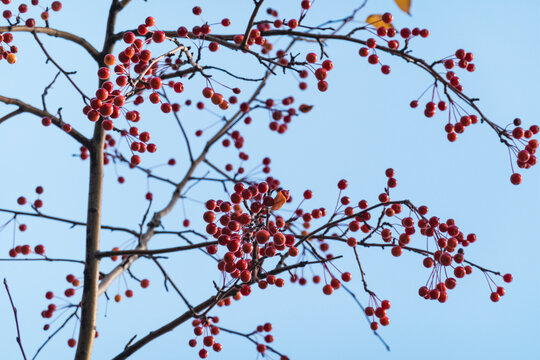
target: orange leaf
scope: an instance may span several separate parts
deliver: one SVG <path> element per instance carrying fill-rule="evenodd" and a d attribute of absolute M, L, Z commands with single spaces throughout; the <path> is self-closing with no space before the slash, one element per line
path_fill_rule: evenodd
<path fill-rule="evenodd" d="M 282 191 L 279 191 L 275 198 L 274 199 L 274 204 L 271 209 L 273 210 L 277 210 L 281 208 L 285 203 L 287 200 L 286 196 L 284 195 Z"/>
<path fill-rule="evenodd" d="M 410 15 L 411 0 L 394 0 L 395 2 L 401 10 Z"/>
<path fill-rule="evenodd" d="M 388 24 L 383 21 L 382 20 L 382 15 L 378 14 L 374 14 L 368 16 L 365 22 L 371 25 L 377 29 L 378 28 L 382 26 L 388 29 L 393 28 L 393 24 Z"/>

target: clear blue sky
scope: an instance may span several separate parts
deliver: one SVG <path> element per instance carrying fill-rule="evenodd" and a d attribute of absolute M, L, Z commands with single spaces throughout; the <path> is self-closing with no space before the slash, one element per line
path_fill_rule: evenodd
<path fill-rule="evenodd" d="M 445 304 L 426 302 L 416 294 L 430 274 L 413 253 L 394 259 L 387 250 L 359 249 L 369 286 L 383 299 L 391 299 L 390 325 L 379 332 L 393 349 L 388 353 L 369 330 L 362 313 L 342 289 L 327 298 L 318 286 L 287 285 L 283 289 L 258 291 L 227 309 L 216 310 L 224 327 L 246 332 L 270 320 L 274 325 L 275 347 L 293 359 L 415 359 L 421 356 L 504 359 L 535 359 L 540 331 L 540 312 L 535 304 L 540 294 L 538 206 L 540 176 L 537 168 L 525 171 L 522 186 L 511 185 L 507 150 L 487 126 L 473 125 L 453 144 L 446 140 L 444 115 L 427 120 L 420 109 L 412 110 L 407 105 L 430 84 L 430 78 L 419 69 L 383 54 L 380 59 L 392 66 L 391 76 L 385 76 L 358 56 L 358 47 L 333 42 L 326 48 L 336 67 L 329 75 L 330 88 L 327 93 L 298 92 L 293 77 L 281 75 L 272 79 L 261 97 L 295 96 L 298 103 L 316 104 L 311 113 L 293 120 L 285 136 L 267 131 L 267 116 L 260 112 L 249 127 L 241 127 L 253 168 L 265 155 L 272 157 L 272 171 L 297 200 L 307 187 L 316 194 L 310 205 L 332 208 L 337 195 L 335 183 L 345 177 L 350 183 L 347 194 L 357 201 L 364 198 L 373 203 L 385 184 L 384 169 L 394 167 L 399 185 L 392 197 L 428 205 L 432 213 L 442 218 L 453 217 L 464 231 L 477 233 L 478 241 L 466 250 L 467 258 L 489 268 L 514 274 L 514 282 L 506 286 L 507 294 L 496 305 L 489 300 L 489 289 L 480 271 L 458 283 Z M 412 18 L 399 11 L 393 0 L 369 1 L 359 20 L 373 13 L 394 12 L 396 26 L 427 27 L 431 37 L 412 41 L 413 54 L 432 62 L 462 48 L 475 53 L 476 72 L 462 75 L 465 93 L 481 99 L 477 104 L 492 121 L 504 126 L 519 116 L 527 126 L 539 122 L 538 91 L 540 53 L 534 41 L 540 7 L 536 1 L 464 1 L 443 2 L 413 0 Z M 85 220 L 88 164 L 71 155 L 78 154 L 78 145 L 58 129 L 41 127 L 38 117 L 22 115 L 0 126 L 0 208 L 15 208 L 19 194 L 31 198 L 36 185 L 44 185 L 44 213 Z M 176 295 L 164 292 L 162 278 L 150 261 L 140 260 L 133 268 L 134 274 L 151 279 L 151 287 L 145 291 L 126 277 L 136 296 L 118 304 L 101 299 L 94 359 L 107 359 L 117 354 L 135 333 L 140 337 L 186 311 Z M 0 262 L 0 277 L 7 278 L 19 312 L 23 342 L 30 355 L 49 334 L 42 332 L 45 290 L 63 293 L 67 273 L 83 276 L 80 265 Z M 228 16 L 233 23 L 227 32 L 242 32 L 253 1 L 133 1 L 118 19 L 117 29 L 133 28 L 151 14 L 163 30 L 200 24 L 190 8 L 200 4 L 205 20 L 214 23 Z M 18 97 L 39 107 L 41 92 L 55 73 L 29 34 L 15 33 L 14 43 L 20 48 L 17 65 L 0 64 L 0 95 Z M 146 178 L 123 167 L 107 166 L 103 223 L 136 228 L 145 210 Z M 153 156 L 144 156 L 145 165 L 158 165 L 175 156 L 179 166 L 158 168 L 155 172 L 178 180 L 186 169 L 185 150 L 173 119 L 146 105 L 141 126 L 150 131 L 160 150 Z M 20 219 L 29 226 L 28 232 L 15 234 L 17 244 L 45 244 L 48 256 L 83 258 L 84 230 L 34 219 Z M 50 26 L 82 35 L 96 47 L 101 49 L 109 0 L 86 2 L 65 1 L 62 12 L 52 15 Z M 172 255 L 166 263 L 171 275 L 194 304 L 214 293 L 211 281 L 219 275 L 212 261 L 198 253 Z M 78 46 L 40 35 L 46 47 L 67 71 L 78 70 L 74 78 L 88 94 L 96 91 L 95 64 Z M 186 345 L 193 332 L 188 323 L 138 351 L 133 359 L 197 358 L 197 352 Z M 47 98 L 50 109 L 61 107 L 64 118 L 88 135 L 91 127 L 81 113 L 81 100 L 64 79 L 58 81 Z M 0 291 L 0 358 L 20 359 L 11 311 L 4 290 Z M 348 15 L 358 2 L 317 0 L 306 22 L 312 24 Z M 243 339 L 221 333 L 222 353 L 210 353 L 210 359 L 256 358 L 254 346 Z M 209 64 L 221 64 L 247 76 L 259 76 L 264 70 L 251 60 L 238 60 L 239 54 L 223 51 L 204 57 Z M 46 348 L 40 359 L 66 359 L 75 352 L 65 344 L 75 330 L 72 322 Z M 180 112 L 190 133 L 216 122 L 211 114 L 186 108 Z M 350 286 L 364 303 L 367 299 L 350 253 L 340 268 L 351 271 L 355 280 Z M 297 16 L 300 1 L 267 1 L 285 17 Z M 170 187 L 150 182 L 156 210 L 168 201 Z M 220 186 L 197 186 L 189 195 L 198 200 L 221 196 Z M 123 234 L 103 232 L 102 248 L 125 245 L 131 239 Z M 6 257 L 14 239 L 11 226 L 0 232 L 0 257 Z M 181 205 L 163 222 L 168 229 L 179 229 L 185 216 Z M 186 82 L 186 91 L 176 102 L 198 94 L 205 82 L 198 78 Z M 185 201 L 187 215 L 197 227 L 203 208 L 198 202 Z M 209 158 L 222 166 L 235 156 L 233 150 L 216 149 Z M 154 238 L 151 248 L 179 245 L 178 238 Z M 110 296 L 127 288 L 123 279 L 111 286 Z M 216 78 L 233 87 L 240 84 L 219 74 Z M 117 173 L 126 177 L 126 185 L 116 184 Z M 111 261 L 102 261 L 102 272 L 112 268 Z M 14 109 L 0 104 L 0 116 Z M 10 217 L 0 213 L 0 225 Z M 194 144 L 200 150 L 203 141 Z"/>

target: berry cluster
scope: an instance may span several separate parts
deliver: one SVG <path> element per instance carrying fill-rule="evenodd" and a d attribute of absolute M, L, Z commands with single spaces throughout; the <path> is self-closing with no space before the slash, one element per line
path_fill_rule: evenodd
<path fill-rule="evenodd" d="M 364 309 L 365 315 L 371 318 L 370 328 L 374 331 L 378 330 L 379 324 L 386 327 L 390 322 L 387 316 L 386 312 L 391 306 L 390 301 L 386 300 L 380 301 L 374 294 L 370 294 L 369 306 Z"/>
<path fill-rule="evenodd" d="M 228 275 L 233 279 L 240 279 L 243 283 L 239 293 L 246 296 L 251 292 L 250 283 L 257 281 L 260 288 L 265 288 L 269 285 L 284 286 L 284 280 L 271 275 L 267 276 L 265 280 L 257 278 L 263 261 L 267 258 L 271 258 L 282 252 L 286 252 L 291 256 L 298 256 L 298 249 L 294 246 L 295 238 L 292 234 L 285 235 L 282 231 L 286 229 L 285 219 L 271 212 L 280 209 L 290 198 L 287 191 L 278 189 L 279 182 L 269 177 L 268 182 L 253 184 L 247 187 L 242 183 L 237 183 L 234 187 L 235 192 L 230 196 L 230 201 L 210 200 L 206 202 L 207 211 L 203 214 L 203 220 L 207 223 L 206 232 L 218 240 L 218 245 L 207 246 L 207 251 L 211 254 L 217 253 L 219 245 L 228 250 L 218 264 L 218 269 L 223 272 L 224 276 Z"/>
<path fill-rule="evenodd" d="M 509 136 L 514 140 L 514 146 L 510 148 L 511 154 L 515 155 L 517 166 L 522 169 L 528 169 L 537 164 L 537 159 L 535 155 L 537 148 L 538 150 L 539 143 L 537 139 L 532 139 L 532 137 L 540 132 L 540 127 L 537 125 L 532 125 L 526 131 L 521 125 L 521 120 L 517 117 L 513 122 L 514 128 Z M 518 173 L 514 172 L 510 179 L 512 184 L 517 185 L 521 184 L 522 176 Z"/>
<path fill-rule="evenodd" d="M 17 257 L 18 254 L 27 255 L 32 254 L 32 249 L 30 245 L 26 244 L 27 245 L 18 245 L 9 250 L 9 256 L 13 258 Z M 36 211 L 43 206 L 43 202 L 40 196 L 44 191 L 43 186 L 38 186 L 34 189 L 37 195 L 37 199 L 33 202 L 32 207 Z M 10 221 L 0 228 L 0 230 L 4 228 L 9 222 L 14 221 L 14 224 L 18 226 L 19 231 L 23 232 L 27 230 L 28 228 L 26 224 L 18 223 L 15 215 Z M 35 246 L 33 252 L 38 255 L 44 256 L 45 252 L 45 246 L 40 244 Z M 23 196 L 19 196 L 17 199 L 17 205 L 23 206 L 27 204 L 27 199 Z"/>
<path fill-rule="evenodd" d="M 26 27 L 33 28 L 36 26 L 36 21 L 33 17 L 24 18 L 24 17 L 30 9 L 27 4 L 22 3 L 18 5 L 16 10 L 6 9 L 2 11 L 2 17 L 7 21 L 10 26 L 15 26 L 20 25 L 22 21 Z M 13 35 L 8 32 L 4 33 L 0 33 L 0 60 L 5 59 L 9 64 L 13 64 L 17 61 L 16 54 L 18 50 L 17 46 L 13 45 L 9 45 L 13 40 Z M 45 7 L 39 4 L 39 0 L 31 0 L 31 5 L 38 7 L 42 9 L 40 16 L 47 26 L 50 15 L 49 10 L 49 7 Z M 60 11 L 62 7 L 62 3 L 59 1 L 53 1 L 50 6 L 51 9 L 56 12 Z M 11 4 L 11 0 L 1 0 L 2 4 L 7 6 Z M 10 47 L 8 49 L 4 49 L 1 42 L 3 42 Z"/>
<path fill-rule="evenodd" d="M 393 16 L 391 13 L 385 13 L 382 15 L 370 15 L 367 20 L 368 24 L 376 27 L 376 35 L 380 40 L 384 41 L 389 49 L 398 51 L 400 45 L 399 40 L 392 39 L 398 35 L 398 31 L 392 26 Z M 381 64 L 376 50 L 377 44 L 377 40 L 374 38 L 368 38 L 366 42 L 366 46 L 359 49 L 359 56 L 367 58 L 368 63 L 373 65 L 380 64 L 381 66 L 381 72 L 387 76 L 391 71 L 390 66 Z M 408 41 L 414 37 L 420 36 L 420 37 L 425 38 L 429 36 L 429 31 L 425 29 L 414 28 L 412 31 L 408 28 L 404 28 L 400 30 L 399 34 L 403 40 Z"/>
<path fill-rule="evenodd" d="M 214 317 L 206 317 L 199 319 L 193 320 L 192 325 L 194 327 L 193 331 L 196 336 L 194 339 L 190 339 L 188 343 L 190 347 L 196 347 L 198 343 L 196 339 L 200 336 L 204 337 L 203 338 L 203 347 L 199 351 L 199 357 L 203 359 L 208 356 L 208 350 L 205 348 L 211 348 L 214 352 L 219 352 L 222 350 L 222 346 L 220 343 L 216 342 L 214 337 L 220 333 L 220 328 L 215 325 L 219 322 L 219 318 L 216 316 Z"/>
<path fill-rule="evenodd" d="M 274 337 L 269 333 L 272 331 L 273 327 L 271 323 L 268 322 L 263 325 L 258 325 L 255 332 L 254 331 L 254 335 L 259 335 L 263 338 L 265 343 L 269 344 L 274 342 Z M 264 355 L 267 350 L 267 346 L 263 343 L 257 343 L 256 348 L 257 352 L 258 352 Z M 288 360 L 288 356 L 281 356 L 280 360 Z M 264 333 L 268 333 L 265 336 Z"/>

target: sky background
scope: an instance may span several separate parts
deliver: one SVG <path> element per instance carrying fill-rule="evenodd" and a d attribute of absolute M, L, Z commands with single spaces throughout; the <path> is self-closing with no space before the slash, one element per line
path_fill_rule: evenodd
<path fill-rule="evenodd" d="M 220 317 L 222 327 L 247 332 L 268 321 L 273 323 L 274 346 L 292 359 L 415 359 L 421 356 L 504 359 L 537 359 L 540 330 L 538 252 L 540 176 L 536 168 L 523 172 L 523 184 L 511 186 L 507 148 L 500 143 L 495 133 L 484 125 L 472 126 L 453 143 L 446 141 L 445 114 L 426 120 L 421 109 L 412 110 L 408 106 L 430 83 L 429 75 L 399 59 L 380 53 L 381 60 L 393 68 L 388 77 L 358 55 L 358 46 L 331 41 L 326 49 L 336 67 L 329 73 L 329 90 L 300 92 L 291 74 L 272 78 L 260 98 L 295 96 L 297 105 L 305 103 L 316 105 L 309 114 L 293 119 L 285 136 L 268 131 L 268 114 L 256 112 L 252 126 L 240 126 L 250 158 L 247 169 L 255 168 L 266 155 L 272 157 L 272 172 L 297 200 L 308 187 L 316 196 L 305 206 L 333 208 L 338 194 L 336 183 L 341 177 L 349 180 L 348 197 L 374 202 L 386 183 L 384 169 L 394 167 L 398 185 L 391 197 L 429 206 L 431 215 L 454 219 L 463 231 L 476 233 L 479 241 L 466 249 L 467 259 L 515 277 L 501 301 L 492 304 L 486 280 L 478 270 L 458 283 L 445 304 L 425 301 L 416 294 L 429 275 L 417 255 L 406 253 L 398 259 L 379 249 L 358 249 L 370 287 L 380 298 L 391 300 L 390 324 L 379 332 L 393 349 L 389 353 L 371 333 L 359 308 L 343 289 L 324 297 L 320 285 L 301 286 L 288 283 L 281 289 L 254 290 L 248 298 L 211 313 Z M 465 94 L 480 98 L 479 107 L 493 121 L 504 126 L 519 116 L 527 127 L 538 122 L 538 89 L 540 52 L 534 41 L 540 7 L 536 1 L 413 1 L 411 18 L 399 10 L 392 0 L 370 1 L 357 19 L 362 20 L 372 13 L 393 12 L 396 26 L 429 28 L 430 38 L 411 41 L 412 54 L 433 62 L 462 48 L 475 54 L 476 72 L 461 75 Z M 0 208 L 17 208 L 16 200 L 21 194 L 32 200 L 37 184 L 45 187 L 43 213 L 79 220 L 85 219 L 89 164 L 77 158 L 79 145 L 55 127 L 44 128 L 37 117 L 22 115 L 4 122 L 0 128 Z M 108 359 L 119 353 L 134 334 L 140 337 L 180 315 L 186 309 L 175 294 L 164 291 L 162 277 L 153 264 L 143 258 L 132 268 L 135 275 L 151 279 L 150 289 L 142 290 L 134 280 L 120 278 L 109 290 L 110 297 L 131 287 L 136 295 L 118 304 L 101 299 L 98 321 L 99 338 L 95 342 L 94 359 Z M 0 262 L 0 277 L 7 279 L 18 310 L 24 347 L 31 356 L 47 336 L 40 313 L 47 306 L 44 294 L 49 289 L 61 295 L 66 287 L 65 274 L 83 275 L 79 264 Z M 155 16 L 159 29 L 199 26 L 202 20 L 190 13 L 194 4 L 203 7 L 203 19 L 213 24 L 228 16 L 233 24 L 224 33 L 243 33 L 253 1 L 133 1 L 118 18 L 117 29 L 133 29 L 149 15 Z M 145 192 L 154 192 L 154 210 L 160 209 L 170 198 L 171 186 L 147 181 L 141 174 L 113 164 L 106 166 L 103 223 L 136 228 L 146 208 Z M 41 92 L 57 72 L 46 60 L 30 34 L 16 33 L 14 43 L 20 48 L 16 65 L 0 64 L 0 95 L 19 98 L 39 107 Z M 174 156 L 179 165 L 156 167 L 155 173 L 179 180 L 187 168 L 186 151 L 173 117 L 145 103 L 140 127 L 149 130 L 159 149 L 155 155 L 143 155 L 143 165 L 158 166 Z M 20 218 L 30 228 L 24 233 L 16 232 L 16 244 L 45 244 L 49 257 L 84 258 L 84 230 L 33 218 Z M 173 278 L 194 305 L 214 293 L 212 282 L 219 275 L 213 261 L 197 252 L 175 254 L 164 262 Z M 65 1 L 62 11 L 51 15 L 51 26 L 79 34 L 101 49 L 109 1 L 86 2 Z M 66 70 L 78 70 L 74 78 L 86 93 L 96 91 L 95 63 L 80 47 L 40 34 L 47 49 Z M 191 324 L 185 324 L 141 349 L 132 359 L 197 358 L 197 351 L 187 346 L 192 334 Z M 47 96 L 49 109 L 61 107 L 64 118 L 83 133 L 90 134 L 91 124 L 82 115 L 81 99 L 61 77 Z M 220 186 L 202 184 L 190 191 L 190 197 L 163 221 L 166 229 L 181 229 L 182 220 L 188 217 L 196 228 L 204 211 L 199 201 L 223 196 Z M 12 313 L 4 290 L 0 294 L 0 358 L 20 359 Z M 253 60 L 227 50 L 204 55 L 205 64 L 220 65 L 245 76 L 259 77 L 265 70 Z M 311 25 L 348 15 L 358 2 L 316 0 L 305 22 Z M 222 333 L 215 339 L 224 345 L 221 354 L 210 352 L 209 359 L 257 358 L 254 346 L 244 339 Z M 65 359 L 74 355 L 65 343 L 78 329 L 73 321 L 44 349 L 38 359 Z M 218 120 L 209 112 L 183 106 L 180 115 L 190 134 L 210 126 Z M 354 280 L 349 286 L 364 304 L 367 300 L 350 249 L 339 267 L 352 273 Z M 300 1 L 265 1 L 285 18 L 298 16 Z M 180 103 L 198 96 L 205 83 L 201 76 L 185 82 L 186 92 L 174 99 Z M 122 233 L 102 232 L 102 249 L 130 244 L 134 240 Z M 238 163 L 234 150 L 218 147 L 208 156 L 215 164 Z M 0 233 L 0 257 L 5 258 L 14 241 L 12 223 Z M 177 237 L 155 237 L 149 246 L 157 248 L 182 244 Z M 253 87 L 216 73 L 215 79 L 229 86 L 240 86 L 247 97 Z M 318 47 L 301 45 L 297 52 L 318 51 Z M 102 261 L 102 271 L 108 271 L 115 265 L 109 260 Z M 196 154 L 204 144 L 204 137 L 193 142 Z M 15 108 L 0 104 L 0 117 Z M 126 176 L 126 185 L 117 184 L 116 176 Z M 0 225 L 9 220 L 11 215 L 0 214 Z M 348 251 L 335 245 L 332 252 Z M 215 26 L 214 33 L 222 33 L 221 27 Z M 285 46 L 285 38 L 274 45 Z"/>

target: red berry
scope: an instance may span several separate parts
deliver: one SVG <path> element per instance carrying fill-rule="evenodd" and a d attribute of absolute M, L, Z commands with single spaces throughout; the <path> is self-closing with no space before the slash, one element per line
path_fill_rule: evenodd
<path fill-rule="evenodd" d="M 382 21 L 388 24 L 389 24 L 393 21 L 393 17 L 391 13 L 390 13 L 387 12 L 382 15 Z"/>
<path fill-rule="evenodd" d="M 521 182 L 522 178 L 520 174 L 518 173 L 513 173 L 511 176 L 510 180 L 512 184 L 517 185 L 519 185 Z"/>
<path fill-rule="evenodd" d="M 330 295 L 332 294 L 334 289 L 331 285 L 327 284 L 323 287 L 323 293 L 326 295 Z"/>

